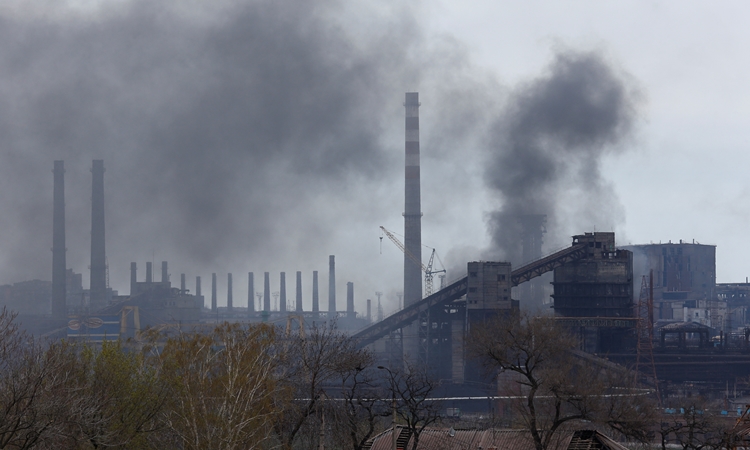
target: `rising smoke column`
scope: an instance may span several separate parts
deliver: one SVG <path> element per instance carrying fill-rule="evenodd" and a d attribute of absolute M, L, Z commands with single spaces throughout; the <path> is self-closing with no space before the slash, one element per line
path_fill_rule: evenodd
<path fill-rule="evenodd" d="M 626 75 L 618 73 L 598 52 L 559 52 L 544 75 L 522 86 L 512 93 L 507 108 L 491 133 L 493 149 L 486 174 L 487 184 L 500 195 L 501 207 L 489 214 L 489 226 L 492 237 L 491 257 L 520 263 L 520 237 L 523 231 L 519 218 L 524 215 L 544 214 L 548 216 L 548 228 L 564 236 L 591 230 L 584 229 L 559 230 L 560 223 L 571 223 L 575 226 L 593 226 L 613 223 L 611 215 L 617 215 L 618 202 L 601 171 L 602 157 L 611 152 L 621 151 L 623 140 L 630 136 L 636 120 L 639 95 Z M 570 192 L 578 193 L 575 206 L 562 202 Z M 570 210 L 575 210 L 576 217 L 570 217 Z"/>

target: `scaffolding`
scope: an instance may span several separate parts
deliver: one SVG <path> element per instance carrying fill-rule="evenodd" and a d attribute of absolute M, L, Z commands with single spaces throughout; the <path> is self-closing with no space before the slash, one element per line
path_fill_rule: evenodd
<path fill-rule="evenodd" d="M 658 379 L 655 366 L 653 350 L 654 335 L 653 330 L 654 323 L 653 304 L 653 269 L 649 274 L 648 279 L 644 275 L 642 279 L 641 289 L 636 311 L 636 316 L 638 320 L 636 329 L 637 337 L 635 376 L 637 382 L 642 373 L 646 373 L 650 372 L 646 379 L 651 376 L 655 390 L 657 401 L 661 404 Z"/>

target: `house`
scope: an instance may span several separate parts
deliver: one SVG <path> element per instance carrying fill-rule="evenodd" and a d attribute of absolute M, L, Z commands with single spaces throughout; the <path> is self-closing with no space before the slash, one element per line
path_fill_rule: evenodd
<path fill-rule="evenodd" d="M 503 430 L 447 429 L 427 428 L 420 433 L 418 450 L 534 450 L 535 446 L 530 433 L 525 430 Z M 625 447 L 596 430 L 571 430 L 559 432 L 556 441 L 550 446 L 549 450 L 626 450 Z M 393 440 L 391 428 L 369 440 L 365 446 L 365 450 L 393 450 Z M 410 450 L 413 443 L 413 437 L 407 428 L 400 426 L 396 426 L 396 448 L 402 450 Z"/>

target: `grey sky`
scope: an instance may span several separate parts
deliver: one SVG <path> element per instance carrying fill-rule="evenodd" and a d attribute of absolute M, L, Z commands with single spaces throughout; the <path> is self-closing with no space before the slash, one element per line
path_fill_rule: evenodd
<path fill-rule="evenodd" d="M 336 254 L 339 308 L 344 308 L 345 282 L 354 281 L 357 310 L 380 289 L 389 310 L 400 288 L 402 255 L 386 238 L 380 246 L 378 225 L 403 232 L 403 92 L 421 92 L 423 243 L 436 247 L 454 279 L 467 260 L 481 258 L 492 248 L 487 219 L 504 203 L 488 185 L 484 170 L 496 149 L 491 130 L 507 115 L 514 95 L 548 74 L 558 54 L 591 54 L 615 75 L 617 82 L 640 93 L 627 134 L 602 143 L 597 195 L 581 203 L 581 186 L 563 191 L 557 203 L 559 222 L 545 251 L 568 244 L 566 236 L 592 230 L 615 229 L 620 244 L 684 239 L 717 245 L 718 282 L 744 279 L 744 195 L 748 190 L 742 171 L 748 132 L 743 125 L 750 104 L 743 82 L 748 57 L 741 50 L 748 33 L 741 22 L 744 5 L 658 2 L 516 2 L 426 2 L 409 7 L 397 2 L 285 2 L 259 1 L 212 3 L 175 1 L 153 2 L 122 0 L 65 8 L 41 1 L 2 3 L 0 64 L 1 196 L 0 283 L 50 277 L 52 160 L 65 159 L 69 265 L 88 279 L 90 170 L 91 159 L 105 159 L 108 256 L 112 286 L 127 293 L 129 261 L 138 261 L 141 280 L 147 260 L 169 260 L 173 283 L 185 271 L 191 288 L 195 275 L 202 275 L 205 293 L 212 273 L 234 272 L 234 305 L 244 304 L 247 271 L 270 272 L 275 286 L 280 272 L 303 271 L 305 308 L 309 308 L 312 270 L 318 270 L 326 287 L 328 254 Z M 293 277 L 288 275 L 287 292 L 293 292 Z M 219 304 L 227 302 L 221 283 Z"/>

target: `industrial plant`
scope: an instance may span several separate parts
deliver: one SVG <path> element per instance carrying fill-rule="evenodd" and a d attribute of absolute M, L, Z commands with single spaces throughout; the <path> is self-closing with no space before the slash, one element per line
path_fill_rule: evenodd
<path fill-rule="evenodd" d="M 379 291 L 376 305 L 368 299 L 365 311 L 355 311 L 355 284 L 348 281 L 344 301 L 337 301 L 335 255 L 329 255 L 328 289 L 321 292 L 318 272 L 282 272 L 212 273 L 210 281 L 180 275 L 179 284 L 171 281 L 168 261 L 161 262 L 161 272 L 157 282 L 152 261 L 131 261 L 129 293 L 122 293 L 109 287 L 105 232 L 105 161 L 92 161 L 90 287 L 82 286 L 82 276 L 66 266 L 65 191 L 64 161 L 53 161 L 53 235 L 51 281 L 27 280 L 0 287 L 0 302 L 17 311 L 24 326 L 36 335 L 94 342 L 137 338 L 144 329 L 208 326 L 222 322 L 271 323 L 295 332 L 317 323 L 335 321 L 337 328 L 350 333 L 360 347 L 368 346 L 384 364 L 396 365 L 405 358 L 427 366 L 434 376 L 459 390 L 486 382 L 467 357 L 464 345 L 469 329 L 491 317 L 518 311 L 525 303 L 543 306 L 579 338 L 580 350 L 601 360 L 636 368 L 665 395 L 690 393 L 715 394 L 731 389 L 741 394 L 750 392 L 746 379 L 750 369 L 750 331 L 747 314 L 750 303 L 750 282 L 716 284 L 716 246 L 684 241 L 619 246 L 614 232 L 576 231 L 565 248 L 545 256 L 542 245 L 547 225 L 545 214 L 518 216 L 523 233 L 516 237 L 521 246 L 524 263 L 517 266 L 508 261 L 465 261 L 465 272 L 454 281 L 433 286 L 433 276 L 445 271 L 433 268 L 434 252 L 428 264 L 422 263 L 422 219 L 420 185 L 419 95 L 414 91 L 405 95 L 405 185 L 403 242 L 382 228 L 403 252 L 403 308 L 384 318 Z M 247 283 L 247 298 L 234 298 L 232 289 L 235 282 Z M 226 306 L 218 307 L 217 284 L 226 282 Z M 312 299 L 312 309 L 303 310 L 303 299 Z M 320 297 L 328 294 L 327 307 L 321 309 Z"/>

